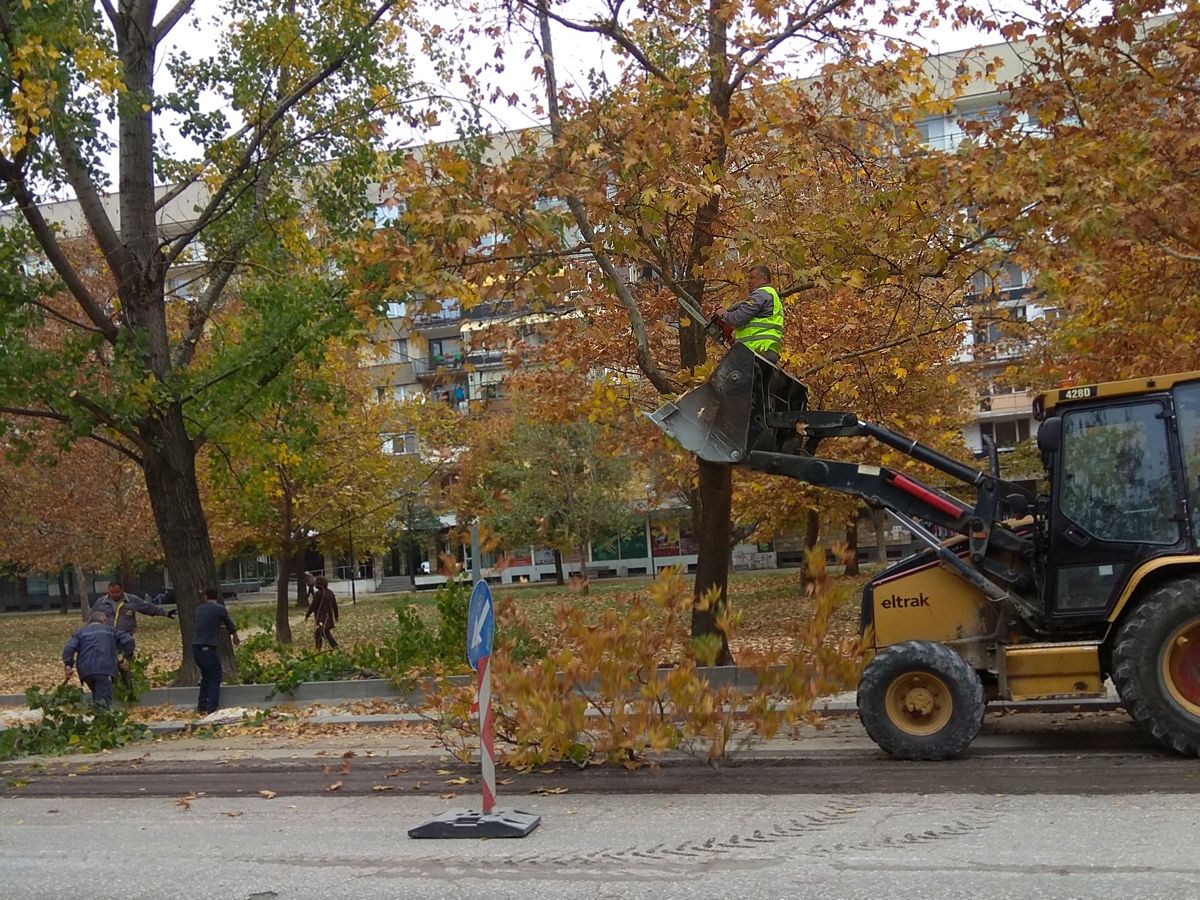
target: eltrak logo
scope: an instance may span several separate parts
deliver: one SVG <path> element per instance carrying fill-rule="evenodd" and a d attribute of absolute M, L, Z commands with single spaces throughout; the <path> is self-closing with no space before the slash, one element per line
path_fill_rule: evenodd
<path fill-rule="evenodd" d="M 928 607 L 930 600 L 923 592 L 917 596 L 903 597 L 894 595 L 882 601 L 881 608 L 888 609 L 910 608 L 917 607 Z"/>

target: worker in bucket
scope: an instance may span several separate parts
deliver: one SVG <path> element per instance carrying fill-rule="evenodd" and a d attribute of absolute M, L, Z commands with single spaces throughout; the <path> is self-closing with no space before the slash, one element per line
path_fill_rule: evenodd
<path fill-rule="evenodd" d="M 754 264 L 748 271 L 747 285 L 750 292 L 747 298 L 729 307 L 718 310 L 717 315 L 734 329 L 734 341 L 743 344 L 772 363 L 777 363 L 781 352 L 784 321 L 783 307 L 778 291 L 770 285 L 772 279 L 770 269 L 764 264 Z"/>

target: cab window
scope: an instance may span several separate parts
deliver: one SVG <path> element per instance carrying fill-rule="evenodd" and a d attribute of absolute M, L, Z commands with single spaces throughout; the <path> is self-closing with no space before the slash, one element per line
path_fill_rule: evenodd
<path fill-rule="evenodd" d="M 1060 507 L 1062 514 L 1100 541 L 1175 545 L 1180 540 L 1180 525 L 1175 519 L 1175 494 L 1165 420 L 1161 403 L 1145 402 L 1125 406 L 1067 412 L 1063 417 L 1062 459 L 1060 473 Z"/>
<path fill-rule="evenodd" d="M 1183 461 L 1188 503 L 1190 508 L 1193 533 L 1200 540 L 1200 383 L 1192 383 L 1178 386 L 1175 391 L 1175 407 Z"/>

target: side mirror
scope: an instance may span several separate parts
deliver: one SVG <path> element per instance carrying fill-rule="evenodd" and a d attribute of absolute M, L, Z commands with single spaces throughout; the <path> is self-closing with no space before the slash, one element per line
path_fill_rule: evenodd
<path fill-rule="evenodd" d="M 1037 445 L 1042 454 L 1050 454 L 1057 453 L 1061 447 L 1062 435 L 1062 419 L 1058 416 L 1049 418 L 1042 422 L 1037 434 Z"/>

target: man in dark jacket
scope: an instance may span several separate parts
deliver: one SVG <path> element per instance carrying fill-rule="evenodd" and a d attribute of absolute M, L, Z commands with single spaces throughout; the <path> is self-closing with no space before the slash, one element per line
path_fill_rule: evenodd
<path fill-rule="evenodd" d="M 219 589 L 210 587 L 206 589 L 196 610 L 195 630 L 192 643 L 193 657 L 201 673 L 198 697 L 197 712 L 204 714 L 214 713 L 219 707 L 220 684 L 223 675 L 218 649 L 219 629 L 224 625 L 235 647 L 240 642 L 235 625 L 224 606 L 219 601 Z"/>
<path fill-rule="evenodd" d="M 106 709 L 111 708 L 113 679 L 118 670 L 118 651 L 122 652 L 126 661 L 132 658 L 135 648 L 134 638 L 126 632 L 115 629 L 107 624 L 105 614 L 99 611 L 92 611 L 87 624 L 75 632 L 65 645 L 62 656 L 65 669 L 65 677 L 69 678 L 73 669 L 77 671 L 81 682 L 87 685 L 92 694 L 93 703 L 97 708 Z"/>
<path fill-rule="evenodd" d="M 123 632 L 133 635 L 136 630 L 136 612 L 151 616 L 166 616 L 174 619 L 175 610 L 167 611 L 159 606 L 136 595 L 126 593 L 119 581 L 108 584 L 106 595 L 100 597 L 92 606 L 93 611 L 104 612 L 108 624 Z"/>
<path fill-rule="evenodd" d="M 332 630 L 337 622 L 339 611 L 334 593 L 328 588 L 328 579 L 324 576 L 317 576 L 315 580 L 315 594 L 306 613 L 305 622 L 311 616 L 315 616 L 316 629 L 315 634 L 315 645 L 318 650 L 322 649 L 322 640 L 327 641 L 331 649 L 336 649 L 338 645 L 332 634 Z"/>

